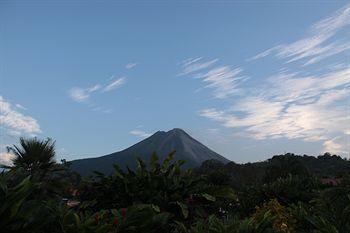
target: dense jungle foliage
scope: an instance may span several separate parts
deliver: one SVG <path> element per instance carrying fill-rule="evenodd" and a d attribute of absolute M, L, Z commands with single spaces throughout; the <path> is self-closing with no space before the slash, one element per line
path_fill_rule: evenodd
<path fill-rule="evenodd" d="M 192 170 L 181 170 L 184 161 L 173 161 L 174 152 L 170 154 L 165 161 L 159 161 L 156 155 L 152 154 L 150 165 L 138 159 L 138 168 L 134 170 L 123 170 L 114 164 L 115 171 L 113 175 L 107 176 L 98 172 L 87 180 L 70 171 L 68 162 L 55 163 L 55 144 L 51 139 L 44 140 L 34 139 L 20 139 L 20 145 L 8 149 L 14 155 L 13 166 L 6 168 L 0 175 L 0 232 L 33 232 L 38 233 L 50 232 L 54 233 L 69 232 L 87 233 L 92 232 L 120 233 L 145 232 L 198 233 L 301 232 L 350 233 L 350 194 L 349 161 L 326 154 L 320 158 L 297 156 L 290 154 L 274 157 L 267 161 L 256 164 L 239 165 L 234 163 L 222 164 L 216 161 L 206 161 L 200 168 Z M 325 165 L 329 164 L 329 170 L 322 171 L 319 167 L 309 165 L 320 159 Z M 325 177 L 329 177 L 328 184 L 323 183 Z"/>

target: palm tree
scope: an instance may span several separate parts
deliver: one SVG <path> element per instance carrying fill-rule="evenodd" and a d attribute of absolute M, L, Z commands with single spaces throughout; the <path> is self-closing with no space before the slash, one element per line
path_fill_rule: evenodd
<path fill-rule="evenodd" d="M 39 192 L 38 190 L 35 195 L 42 197 L 53 196 L 60 197 L 65 192 L 68 185 L 70 185 L 69 177 L 70 173 L 68 163 L 62 164 L 56 163 L 55 158 L 55 142 L 50 138 L 42 140 L 35 137 L 33 138 L 20 138 L 20 146 L 13 145 L 13 146 L 7 148 L 8 152 L 14 155 L 13 161 L 13 166 L 6 168 L 13 172 L 13 178 L 30 176 L 32 180 L 38 181 L 40 184 Z"/>
<path fill-rule="evenodd" d="M 15 145 L 7 148 L 8 152 L 13 154 L 15 156 L 13 160 L 13 168 L 21 168 L 30 174 L 40 171 L 48 171 L 56 165 L 55 158 L 55 141 L 49 138 L 42 140 L 35 138 L 26 139 L 21 136 L 20 141 L 21 148 Z"/>

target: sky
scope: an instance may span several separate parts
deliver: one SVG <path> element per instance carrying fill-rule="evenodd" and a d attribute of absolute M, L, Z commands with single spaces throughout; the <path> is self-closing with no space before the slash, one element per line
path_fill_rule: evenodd
<path fill-rule="evenodd" d="M 7 146 L 18 143 L 19 137 L 53 138 L 56 142 L 57 159 L 72 159 L 101 156 L 124 149 L 160 130 L 166 131 L 175 128 L 181 128 L 213 150 L 233 161 L 241 163 L 265 160 L 273 155 L 289 152 L 298 154 L 319 155 L 327 151 L 349 158 L 350 148 L 350 1 L 210 1 L 31 1 L 1 0 L 0 8 L 0 162 L 9 164 L 11 157 L 6 151 Z"/>

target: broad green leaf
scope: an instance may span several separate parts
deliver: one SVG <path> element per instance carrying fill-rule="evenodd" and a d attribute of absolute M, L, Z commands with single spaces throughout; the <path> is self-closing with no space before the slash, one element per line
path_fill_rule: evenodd
<path fill-rule="evenodd" d="M 186 218 L 187 218 L 189 213 L 187 205 L 185 205 L 185 204 L 181 202 L 177 202 L 177 203 L 181 209 L 182 213 L 185 219 Z"/>
<path fill-rule="evenodd" d="M 205 199 L 209 201 L 213 201 L 213 202 L 217 199 L 215 197 L 210 195 L 206 193 L 200 195 L 205 198 Z"/>

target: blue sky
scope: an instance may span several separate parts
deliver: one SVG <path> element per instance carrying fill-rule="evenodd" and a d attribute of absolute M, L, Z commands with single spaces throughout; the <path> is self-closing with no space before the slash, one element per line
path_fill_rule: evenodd
<path fill-rule="evenodd" d="M 263 4 L 259 1 L 213 2 L 206 1 L 150 2 L 74 1 L 0 1 L 0 124 L 0 160 L 7 163 L 11 157 L 6 152 L 6 146 L 17 142 L 20 136 L 53 137 L 57 142 L 58 158 L 72 159 L 99 156 L 123 149 L 159 130 L 168 130 L 176 127 L 182 128 L 217 152 L 236 162 L 264 160 L 272 155 L 287 152 L 302 154 L 317 155 L 327 151 L 349 157 L 350 145 L 350 55 L 350 3 L 346 1 L 290 1 L 286 2 L 268 1 Z"/>

